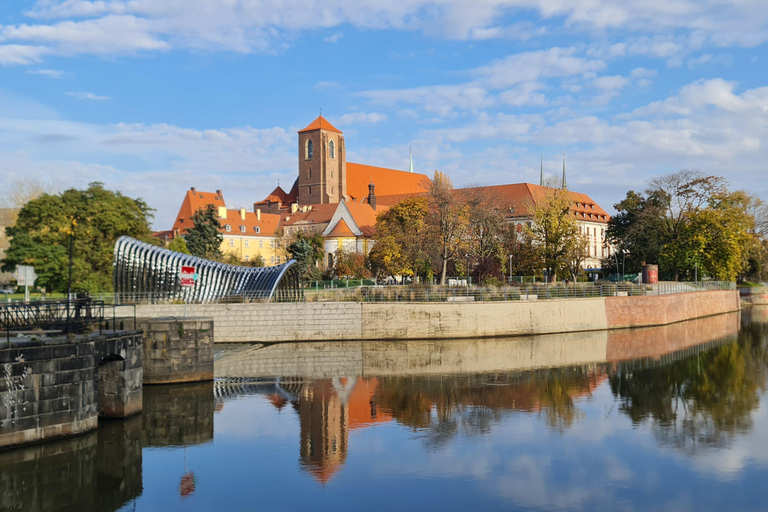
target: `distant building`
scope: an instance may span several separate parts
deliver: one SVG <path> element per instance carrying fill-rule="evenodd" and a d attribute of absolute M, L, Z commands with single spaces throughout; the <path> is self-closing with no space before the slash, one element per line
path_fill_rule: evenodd
<path fill-rule="evenodd" d="M 408 197 L 426 193 L 430 178 L 423 174 L 347 162 L 345 140 L 342 132 L 320 116 L 298 133 L 298 176 L 288 192 L 278 186 L 265 198 L 253 204 L 253 211 L 227 209 L 222 193 L 199 192 L 193 188 L 187 193 L 172 230 L 155 234 L 167 241 L 184 234 L 191 225 L 190 216 L 197 210 L 211 203 L 219 211 L 223 235 L 222 252 L 234 252 L 242 261 L 248 261 L 260 254 L 267 265 L 283 263 L 286 253 L 280 246 L 282 233 L 289 237 L 299 232 L 308 234 L 321 233 L 325 239 L 323 267 L 332 266 L 336 251 L 340 248 L 364 254 L 370 252 L 377 214 Z M 582 231 L 589 239 L 589 257 L 585 263 L 586 270 L 599 270 L 601 258 L 611 255 L 604 239 L 609 215 L 587 195 L 570 191 L 573 201 L 572 211 Z M 479 187 L 498 198 L 498 202 L 504 206 L 506 218 L 521 230 L 523 226 L 532 220 L 526 206 L 542 200 L 546 194 L 547 187 L 525 183 Z"/>

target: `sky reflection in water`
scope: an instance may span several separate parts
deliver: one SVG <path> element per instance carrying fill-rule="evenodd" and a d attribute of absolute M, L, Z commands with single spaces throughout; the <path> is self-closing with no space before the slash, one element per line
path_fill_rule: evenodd
<path fill-rule="evenodd" d="M 230 376 L 213 385 L 145 387 L 145 410 L 141 418 L 141 454 L 135 449 L 123 457 L 135 471 L 138 456 L 139 477 L 127 475 L 116 504 L 87 509 L 160 510 L 422 510 L 426 509 L 461 510 L 765 510 L 768 497 L 768 396 L 768 315 L 762 310 L 736 314 L 650 330 L 508 340 L 239 347 L 221 352 L 216 371 Z M 80 484 L 83 489 L 105 489 L 97 462 L 93 484 Z M 528 370 L 525 365 L 540 364 L 543 357 L 563 366 Z M 139 429 L 134 427 L 133 444 L 119 437 L 109 445 L 135 446 Z M 36 477 L 48 459 L 36 453 Z M 5 460 L 0 455 L 0 478 L 7 474 Z M 109 439 L 102 427 L 98 434 L 101 445 Z M 271 372 L 284 367 L 279 380 Z"/>

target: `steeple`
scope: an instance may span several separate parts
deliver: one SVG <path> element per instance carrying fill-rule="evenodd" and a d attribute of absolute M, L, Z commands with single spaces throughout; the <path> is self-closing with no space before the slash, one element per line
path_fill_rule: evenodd
<path fill-rule="evenodd" d="M 415 172 L 413 170 L 412 148 L 413 147 L 409 146 L 409 158 L 410 162 L 409 167 L 409 172 L 411 173 Z"/>
<path fill-rule="evenodd" d="M 562 188 L 563 190 L 567 190 L 566 171 L 565 157 L 565 153 L 563 153 L 563 167 L 562 184 Z"/>
<path fill-rule="evenodd" d="M 540 186 L 544 186 L 543 164 L 543 153 L 541 153 L 540 156 L 541 160 L 540 177 Z"/>

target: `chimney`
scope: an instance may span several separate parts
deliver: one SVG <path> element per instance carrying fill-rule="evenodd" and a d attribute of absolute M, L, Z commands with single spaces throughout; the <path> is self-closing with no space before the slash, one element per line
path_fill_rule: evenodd
<path fill-rule="evenodd" d="M 218 209 L 218 215 L 220 219 L 226 219 L 227 217 L 227 210 L 225 206 L 219 206 Z"/>
<path fill-rule="evenodd" d="M 369 186 L 368 203 L 374 211 L 375 209 L 376 211 L 376 201 L 375 190 L 374 192 L 375 186 L 372 180 Z"/>
<path fill-rule="evenodd" d="M 296 203 L 292 203 L 291 206 L 291 213 L 294 214 L 297 212 L 298 208 L 298 204 Z"/>
<path fill-rule="evenodd" d="M 257 209 L 255 210 L 256 216 L 258 221 L 261 221 L 261 209 Z"/>
<path fill-rule="evenodd" d="M 223 195 L 221 190 L 216 190 L 216 195 L 217 195 L 219 199 L 223 200 Z"/>
<path fill-rule="evenodd" d="M 246 218 L 246 212 L 245 208 L 240 208 L 239 213 L 240 211 L 240 217 L 243 222 Z"/>
<path fill-rule="evenodd" d="M 191 187 L 191 188 L 190 190 L 194 193 L 196 191 L 195 187 Z"/>

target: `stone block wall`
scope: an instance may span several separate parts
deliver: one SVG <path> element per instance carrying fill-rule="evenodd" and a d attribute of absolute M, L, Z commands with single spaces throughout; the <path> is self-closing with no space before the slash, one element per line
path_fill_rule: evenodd
<path fill-rule="evenodd" d="M 216 342 L 276 342 L 299 341 L 431 339 L 510 336 L 601 330 L 643 326 L 662 325 L 739 310 L 740 303 L 737 291 L 704 291 L 654 296 L 593 298 L 561 300 L 466 303 L 422 303 L 412 302 L 390 303 L 310 303 L 170 305 L 149 305 L 136 307 L 138 314 L 144 317 L 179 316 L 186 315 L 211 317 L 216 327 Z"/>
<path fill-rule="evenodd" d="M 143 331 L 143 338 L 144 384 L 178 383 L 213 380 L 213 358 L 214 324 L 212 318 L 188 318 L 168 317 L 166 318 L 143 319 L 137 320 L 137 329 Z"/>
<path fill-rule="evenodd" d="M 37 341 L 15 342 L 11 348 L 0 349 L 0 448 L 83 433 L 96 428 L 100 399 L 108 399 L 108 391 L 112 392 L 112 405 L 104 403 L 103 408 L 107 413 L 128 415 L 141 411 L 141 337 L 133 333 L 124 333 L 109 338 L 97 335 L 83 337 L 73 340 L 65 338 Z M 100 364 L 105 361 L 121 360 L 119 365 L 108 367 L 107 375 L 119 380 L 124 389 L 112 388 L 106 385 L 99 387 Z"/>

